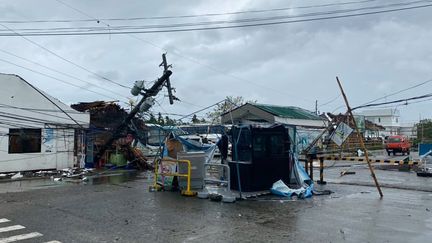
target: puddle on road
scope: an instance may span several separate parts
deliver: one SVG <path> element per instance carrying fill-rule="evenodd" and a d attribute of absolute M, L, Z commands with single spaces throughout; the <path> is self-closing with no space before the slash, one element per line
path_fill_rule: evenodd
<path fill-rule="evenodd" d="M 47 178 L 46 179 L 40 178 L 20 180 L 14 181 L 4 182 L 0 183 L 0 193 L 21 192 L 32 190 L 48 188 L 78 184 L 89 185 L 112 184 L 120 184 L 125 182 L 135 180 L 141 177 L 138 177 L 139 173 L 138 171 L 111 171 L 108 173 L 104 173 L 86 176 L 86 180 L 65 178 L 61 181 L 55 181 L 51 179 Z"/>
<path fill-rule="evenodd" d="M 55 182 L 50 179 L 32 179 L 28 180 L 23 180 L 0 183 L 0 193 L 15 192 L 21 192 L 38 189 L 48 188 L 62 186 L 64 183 Z"/>
<path fill-rule="evenodd" d="M 84 181 L 84 184 L 89 185 L 110 184 L 119 184 L 137 179 L 137 175 L 140 174 L 136 171 L 123 171 L 115 172 L 115 171 L 110 174 L 102 174 L 100 175 L 88 176 L 86 181 Z"/>

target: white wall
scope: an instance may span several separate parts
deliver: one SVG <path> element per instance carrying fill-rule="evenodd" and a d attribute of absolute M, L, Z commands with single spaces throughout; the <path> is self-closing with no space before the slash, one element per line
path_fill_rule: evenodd
<path fill-rule="evenodd" d="M 365 116 L 365 119 L 382 126 L 386 128 L 386 130 L 380 132 L 380 135 L 385 136 L 394 135 L 399 134 L 400 128 L 400 114 L 399 110 L 395 109 L 380 109 L 376 110 L 368 110 L 360 112 L 359 114 Z"/>
<path fill-rule="evenodd" d="M 4 134 L 9 133 L 9 129 L 1 128 L 0 130 L 1 134 L 0 139 L 0 172 L 23 171 L 34 170 L 57 169 L 62 169 L 74 166 L 74 156 L 73 152 L 74 146 L 74 129 L 69 129 L 65 130 L 61 129 L 53 129 L 53 139 L 49 141 L 44 140 L 47 138 L 46 133 L 47 129 L 42 129 L 42 136 L 41 153 L 16 153 L 10 154 L 8 153 L 9 143 L 9 136 Z"/>
<path fill-rule="evenodd" d="M 42 127 L 45 123 L 58 124 L 67 124 L 77 126 L 76 121 L 83 127 L 89 127 L 89 113 L 78 112 L 51 96 L 40 91 L 51 100 L 49 100 L 43 96 L 28 84 L 28 83 L 17 76 L 13 75 L 0 74 L 0 118 L 2 122 L 13 123 L 19 123 L 19 125 L 28 125 Z M 34 122 L 37 118 L 40 122 Z M 68 114 L 66 115 L 63 111 L 64 111 Z M 61 108 L 60 110 L 57 106 Z"/>
<path fill-rule="evenodd" d="M 276 123 L 281 123 L 286 124 L 299 126 L 312 127 L 319 128 L 323 127 L 323 128 L 327 126 L 327 122 L 323 120 L 314 120 L 298 119 L 284 118 L 280 117 L 276 117 L 274 118 Z"/>
<path fill-rule="evenodd" d="M 417 138 L 417 131 L 414 125 L 407 125 L 405 124 L 400 127 L 400 135 L 402 135 L 406 136 L 410 138 Z"/>
<path fill-rule="evenodd" d="M 23 79 L 16 75 L 0 74 L 0 172 L 51 169 L 61 169 L 74 166 L 74 127 L 87 128 L 89 125 L 90 115 L 87 113 L 78 112 L 51 96 L 41 91 L 39 92 Z M 42 145 L 40 153 L 8 153 L 9 143 L 9 138 L 8 134 L 10 128 L 42 128 Z M 48 128 L 54 129 L 53 138 L 50 142 L 46 142 Z M 58 129 L 66 127 L 68 129 Z"/>
<path fill-rule="evenodd" d="M 400 126 L 399 117 L 393 116 L 365 116 L 365 120 L 366 119 L 374 123 L 385 127 L 391 127 L 389 126 L 398 127 Z"/>

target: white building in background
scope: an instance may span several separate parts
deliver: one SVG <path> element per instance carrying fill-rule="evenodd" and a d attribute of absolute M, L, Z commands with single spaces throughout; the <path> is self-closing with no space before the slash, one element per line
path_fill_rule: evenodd
<path fill-rule="evenodd" d="M 412 123 L 401 123 L 399 134 L 402 135 L 403 135 L 411 139 L 417 138 L 417 130 L 414 124 Z"/>
<path fill-rule="evenodd" d="M 0 172 L 26 171 L 33 170 L 60 169 L 71 167 L 78 164 L 77 157 L 77 142 L 78 135 L 84 128 L 88 128 L 90 120 L 90 114 L 78 112 L 51 96 L 38 89 L 17 75 L 5 74 L 0 74 Z"/>
<path fill-rule="evenodd" d="M 370 121 L 374 123 L 382 126 L 385 127 L 385 131 L 380 132 L 380 135 L 383 136 L 396 135 L 400 134 L 400 130 L 401 126 L 400 121 L 400 114 L 399 110 L 395 109 L 379 109 L 375 110 L 365 110 L 357 114 L 364 116 L 366 120 Z"/>

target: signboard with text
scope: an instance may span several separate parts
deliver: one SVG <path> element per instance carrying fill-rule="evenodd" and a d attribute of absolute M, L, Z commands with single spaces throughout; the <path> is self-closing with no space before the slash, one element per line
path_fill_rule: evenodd
<path fill-rule="evenodd" d="M 342 122 L 341 122 L 336 129 L 333 134 L 331 138 L 338 146 L 341 146 L 351 133 L 352 133 L 353 129 L 346 124 Z"/>

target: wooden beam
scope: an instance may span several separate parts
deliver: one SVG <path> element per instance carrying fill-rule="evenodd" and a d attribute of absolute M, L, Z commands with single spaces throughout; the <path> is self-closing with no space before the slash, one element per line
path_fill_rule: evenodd
<path fill-rule="evenodd" d="M 363 137 L 359 134 L 361 134 L 358 128 L 355 120 L 353 115 L 351 107 L 349 105 L 348 100 L 343 89 L 338 77 L 336 77 L 336 79 L 344 99 L 350 118 L 351 118 L 355 128 L 358 138 L 363 149 L 365 153 L 365 157 L 369 167 L 372 176 L 376 186 L 381 198 L 383 197 L 383 194 L 377 179 L 373 168 L 369 159 L 368 152 L 364 143 Z"/>

